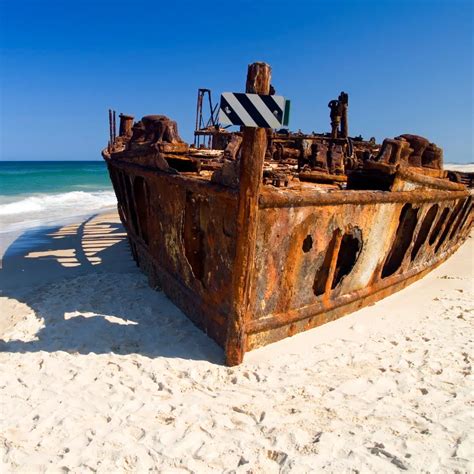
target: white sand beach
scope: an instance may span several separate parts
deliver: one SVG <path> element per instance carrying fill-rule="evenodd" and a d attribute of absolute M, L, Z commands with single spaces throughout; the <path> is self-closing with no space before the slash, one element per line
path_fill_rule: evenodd
<path fill-rule="evenodd" d="M 454 171 L 470 172 L 474 172 L 474 163 L 463 164 L 455 163 L 447 163 L 445 164 L 444 165 L 444 169 Z"/>
<path fill-rule="evenodd" d="M 35 231 L 17 238 L 5 253 L 0 276 L 3 293 L 0 302 L 0 472 L 22 472 L 188 472 L 283 473 L 320 472 L 474 472 L 474 445 L 472 352 L 474 304 L 473 245 L 472 237 L 447 261 L 422 280 L 383 301 L 324 326 L 246 354 L 243 365 L 231 369 L 223 365 L 223 351 L 191 323 L 163 294 L 152 290 L 131 259 L 117 214 L 111 213 L 59 228 Z"/>

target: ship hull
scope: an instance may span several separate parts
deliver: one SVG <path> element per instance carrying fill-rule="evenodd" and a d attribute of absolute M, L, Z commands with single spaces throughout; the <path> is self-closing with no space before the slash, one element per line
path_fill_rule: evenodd
<path fill-rule="evenodd" d="M 245 322 L 243 350 L 247 351 L 326 323 L 390 295 L 422 277 L 449 257 L 467 237 L 473 224 L 472 193 L 463 185 L 410 172 L 399 173 L 391 191 L 369 190 L 296 190 L 264 186 L 259 195 L 254 242 L 255 256 L 246 269 L 249 279 L 248 317 Z M 230 321 L 235 317 L 235 298 L 236 258 L 239 228 L 237 224 L 238 190 L 182 175 L 173 175 L 133 161 L 108 158 L 107 163 L 117 197 L 120 216 L 127 231 L 133 255 L 138 265 L 148 276 L 151 286 L 162 290 L 200 328 L 228 351 Z"/>

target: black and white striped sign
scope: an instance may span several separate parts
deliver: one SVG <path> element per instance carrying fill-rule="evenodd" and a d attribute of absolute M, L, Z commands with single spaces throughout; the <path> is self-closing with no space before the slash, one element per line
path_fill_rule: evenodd
<path fill-rule="evenodd" d="M 219 121 L 221 125 L 235 125 L 251 127 L 274 128 L 278 128 L 288 125 L 289 111 L 289 101 L 281 96 L 238 93 L 222 93 L 219 114 Z"/>

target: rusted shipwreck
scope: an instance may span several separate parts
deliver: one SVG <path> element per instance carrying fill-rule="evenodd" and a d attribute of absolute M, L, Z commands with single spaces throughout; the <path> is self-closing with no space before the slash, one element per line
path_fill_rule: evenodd
<path fill-rule="evenodd" d="M 147 275 L 151 286 L 162 290 L 199 327 L 224 348 L 227 365 L 239 364 L 247 351 L 328 322 L 398 291 L 423 276 L 451 255 L 467 237 L 473 224 L 472 191 L 466 184 L 472 178 L 442 170 L 442 149 L 420 136 L 406 135 L 384 140 L 381 145 L 348 135 L 348 97 L 343 92 L 336 101 L 330 101 L 331 132 L 324 134 L 281 131 L 246 127 L 232 134 L 214 122 L 195 132 L 210 142 L 210 147 L 189 146 L 180 139 L 176 123 L 164 116 L 147 116 L 135 123 L 133 117 L 120 114 L 119 134 L 115 137 L 115 112 L 112 117 L 111 137 L 108 146 L 103 152 L 118 201 L 118 209 L 136 262 Z M 246 93 L 271 94 L 270 67 L 262 62 L 249 65 Z"/>

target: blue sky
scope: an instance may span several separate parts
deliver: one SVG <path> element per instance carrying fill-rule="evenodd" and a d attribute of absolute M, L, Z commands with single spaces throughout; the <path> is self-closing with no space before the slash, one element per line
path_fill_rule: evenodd
<path fill-rule="evenodd" d="M 419 133 L 444 148 L 446 162 L 472 162 L 473 108 L 472 62 L 473 58 L 472 3 L 466 0 L 291 1 L 192 2 L 176 1 L 12 1 L 0 0 L 1 46 L 0 160 L 57 159 L 85 160 L 98 159 L 108 137 L 107 111 L 109 107 L 138 117 L 153 113 L 165 114 L 178 121 L 180 134 L 187 141 L 192 141 L 197 87 L 210 87 L 216 97 L 223 91 L 244 91 L 247 64 L 256 61 L 267 61 L 273 68 L 273 83 L 278 93 L 292 100 L 291 129 L 322 132 L 330 130 L 328 102 L 343 90 L 350 95 L 349 122 L 351 135 L 375 136 L 378 141 L 404 133 Z"/>

